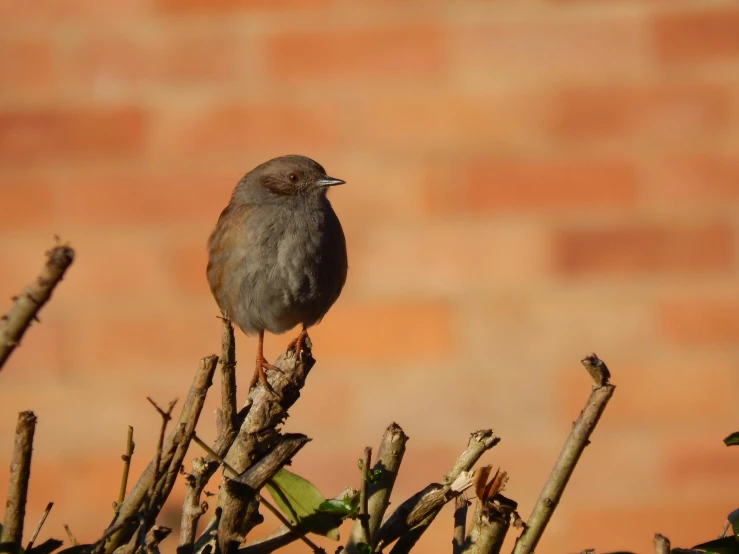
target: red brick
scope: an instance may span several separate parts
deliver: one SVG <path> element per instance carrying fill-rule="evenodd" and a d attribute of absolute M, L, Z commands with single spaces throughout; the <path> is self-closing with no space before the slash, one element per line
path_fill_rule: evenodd
<path fill-rule="evenodd" d="M 337 140 L 336 118 L 320 106 L 301 108 L 287 105 L 267 104 L 226 104 L 206 106 L 184 110 L 163 110 L 159 112 L 153 147 L 156 154 L 167 153 L 175 156 L 196 155 L 202 160 L 212 156 L 237 155 L 243 161 L 245 151 L 251 156 L 260 155 L 265 158 L 296 152 L 320 158 L 315 152 L 334 146 Z M 262 159 L 253 164 L 261 163 Z"/>
<path fill-rule="evenodd" d="M 631 86 L 610 86 L 606 88 L 585 88 L 564 90 L 556 97 L 552 117 L 552 130 L 557 138 L 565 140 L 595 141 L 599 140 L 620 139 L 630 141 L 649 140 L 664 144 L 682 141 L 690 143 L 715 134 L 727 127 L 730 107 L 725 88 L 687 84 L 683 85 Z"/>
<path fill-rule="evenodd" d="M 501 283 L 535 282 L 545 276 L 549 269 L 549 242 L 546 233 L 534 226 L 525 224 L 502 225 L 491 222 L 468 221 L 463 224 L 458 222 L 429 224 L 417 223 L 411 226 L 405 223 L 387 224 L 370 231 L 353 245 L 350 241 L 350 282 L 354 282 L 364 291 L 376 294 L 390 294 L 405 297 L 432 294 L 456 295 L 462 290 L 487 291 Z"/>
<path fill-rule="evenodd" d="M 54 215 L 52 197 L 52 187 L 46 183 L 28 180 L 18 176 L 10 175 L 0 175 L 0 229 L 17 230 L 26 229 L 47 230 L 51 228 Z"/>
<path fill-rule="evenodd" d="M 72 173 L 57 179 L 55 201 L 56 219 L 65 229 L 118 226 L 123 225 L 167 226 L 174 223 L 208 227 L 215 224 L 222 208 L 228 203 L 231 191 L 242 175 L 239 168 L 233 167 L 233 172 L 212 173 L 208 175 L 187 175 L 170 168 L 170 175 L 149 175 L 144 172 L 123 170 L 111 175 L 98 171 L 87 174 Z M 204 229 L 204 242 L 210 229 Z"/>
<path fill-rule="evenodd" d="M 424 216 L 425 176 L 426 170 L 422 161 L 391 156 L 383 157 L 377 156 L 370 157 L 330 158 L 330 166 L 326 168 L 329 174 L 339 176 L 347 181 L 347 185 L 329 192 L 330 200 L 341 220 L 348 237 L 367 229 L 369 225 L 394 221 L 405 221 L 414 220 Z"/>
<path fill-rule="evenodd" d="M 661 60 L 668 63 L 679 62 L 705 62 L 717 60 L 736 60 L 739 56 L 739 10 L 731 6 L 703 10 L 699 9 L 658 13 L 653 16 L 651 23 L 658 54 Z"/>
<path fill-rule="evenodd" d="M 645 430 L 667 430 L 678 427 L 685 430 L 691 428 L 704 429 L 708 426 L 731 418 L 733 414 L 732 391 L 735 386 L 736 365 L 731 361 L 696 359 L 684 358 L 654 361 L 612 363 L 613 382 L 617 387 L 599 427 L 602 431 L 629 428 Z M 562 421 L 575 421 L 590 393 L 590 384 L 584 371 L 576 369 L 561 370 L 557 378 L 559 414 Z"/>
<path fill-rule="evenodd" d="M 482 81 L 521 80 L 541 83 L 542 78 L 555 80 L 577 78 L 593 79 L 601 75 L 613 80 L 614 75 L 644 74 L 649 68 L 649 45 L 645 22 L 641 16 L 613 14 L 591 17 L 562 17 L 544 12 L 540 15 L 535 13 L 529 17 L 473 23 L 452 33 L 451 40 L 459 53 L 459 59 L 455 60 L 455 70 L 460 70 L 476 82 Z"/>
<path fill-rule="evenodd" d="M 167 250 L 163 258 L 165 264 L 172 277 L 172 281 L 184 291 L 199 293 L 209 290 L 206 278 L 205 270 L 208 261 L 207 244 L 207 237 L 205 234 L 201 241 L 185 244 L 177 244 Z"/>
<path fill-rule="evenodd" d="M 193 371 L 199 359 L 220 349 L 220 328 L 216 316 L 218 312 L 214 305 L 212 321 L 206 318 L 190 319 L 185 312 L 152 313 L 114 317 L 90 315 L 79 315 L 68 323 L 69 366 L 81 374 L 95 374 L 101 371 L 134 372 L 145 374 L 150 371 L 179 373 Z"/>
<path fill-rule="evenodd" d="M 269 10 L 269 11 L 300 8 L 315 9 L 331 5 L 334 0 L 156 0 L 156 4 L 162 11 L 175 13 L 204 12 L 217 12 Z"/>
<path fill-rule="evenodd" d="M 103 4 L 94 0 L 70 0 L 63 2 L 40 3 L 32 2 L 16 2 L 12 0 L 1 0 L 0 5 L 0 21 L 14 21 L 20 23 L 30 23 L 34 25 L 45 24 L 55 24 L 61 21 L 120 21 L 140 16 L 149 12 L 150 0 L 112 0 Z"/>
<path fill-rule="evenodd" d="M 157 241 L 138 236 L 130 232 L 117 234 L 104 233 L 99 230 L 96 234 L 83 231 L 70 234 L 71 242 L 77 253 L 72 272 L 64 284 L 68 290 L 65 300 L 73 305 L 82 298 L 87 298 L 95 303 L 103 299 L 112 301 L 128 299 L 135 297 L 143 300 L 163 295 L 170 285 L 169 276 L 165 262 L 166 246 Z"/>
<path fill-rule="evenodd" d="M 116 98 L 124 94 L 145 95 L 148 87 L 160 85 L 171 87 L 211 87 L 224 84 L 234 86 L 246 77 L 249 70 L 248 44 L 233 32 L 228 32 L 218 27 L 205 26 L 192 29 L 157 29 L 147 32 L 140 32 L 135 35 L 109 33 L 84 35 L 68 49 L 68 79 L 84 93 L 89 90 L 95 90 L 99 95 L 108 92 Z"/>
<path fill-rule="evenodd" d="M 360 29 L 349 31 L 340 31 L 333 29 L 321 29 L 308 33 L 304 31 L 292 32 L 271 37 L 266 41 L 267 70 L 278 82 L 311 81 L 324 87 L 328 80 L 340 81 L 347 80 L 354 83 L 390 79 L 419 81 L 418 80 L 442 76 L 446 64 L 441 31 L 434 27 L 404 27 L 397 29 Z"/>
<path fill-rule="evenodd" d="M 21 99 L 29 96 L 33 97 L 41 90 L 47 90 L 52 87 L 55 75 L 53 43 L 47 37 L 39 36 L 30 36 L 21 38 L 5 38 L 0 41 L 0 99 Z"/>
<path fill-rule="evenodd" d="M 14 351 L 4 367 L 3 374 L 5 380 L 15 380 L 31 382 L 35 379 L 61 374 L 65 367 L 64 363 L 65 343 L 66 337 L 63 320 L 55 307 L 48 305 L 38 314 L 42 323 L 34 323 L 26 332 L 21 342 L 21 346 Z M 10 303 L 3 302 L 0 313 L 7 313 Z"/>
<path fill-rule="evenodd" d="M 365 149 L 404 156 L 421 155 L 429 158 L 436 155 L 462 152 L 466 155 L 477 153 L 489 155 L 490 151 L 497 148 L 503 151 L 527 147 L 539 140 L 542 132 L 546 127 L 550 113 L 549 98 L 536 94 L 519 93 L 513 94 L 502 93 L 484 96 L 441 93 L 437 91 L 420 90 L 410 94 L 404 91 L 358 97 L 353 126 L 363 131 L 354 137 Z"/>
<path fill-rule="evenodd" d="M 739 302 L 735 298 L 715 297 L 699 299 L 695 298 L 677 299 L 666 301 L 660 306 L 659 315 L 663 333 L 669 339 L 681 344 L 693 344 L 706 346 L 729 347 L 739 341 Z"/>
<path fill-rule="evenodd" d="M 730 207 L 739 201 L 739 161 L 736 157 L 714 154 L 677 155 L 658 159 L 651 164 L 647 190 L 649 199 L 652 205 L 657 206 L 676 204 L 692 208 L 699 206 L 713 206 Z"/>
<path fill-rule="evenodd" d="M 636 171 L 632 164 L 626 161 L 587 159 L 550 159 L 476 159 L 457 168 L 448 167 L 441 171 L 435 168 L 428 179 L 432 181 L 429 202 L 431 211 L 445 213 L 455 210 L 474 213 L 520 212 L 530 210 L 552 210 L 563 211 L 587 209 L 605 209 L 629 207 L 635 205 L 639 192 Z"/>
<path fill-rule="evenodd" d="M 672 488 L 676 487 L 685 488 L 694 485 L 701 487 L 715 485 L 726 490 L 730 482 L 739 483 L 739 473 L 736 466 L 739 461 L 739 453 L 735 447 L 727 448 L 722 441 L 723 436 L 717 434 L 714 439 L 686 440 L 668 446 L 664 455 L 662 477 L 668 487 Z M 727 402 L 723 395 L 719 398 L 715 398 L 715 402 Z M 723 434 L 728 435 L 728 431 Z"/>
<path fill-rule="evenodd" d="M 653 536 L 658 532 L 668 537 L 674 546 L 689 547 L 715 538 L 720 531 L 727 514 L 736 506 L 731 502 L 694 502 L 687 499 L 683 502 L 660 503 L 656 501 L 635 506 L 623 507 L 617 506 L 595 509 L 589 506 L 584 506 L 577 509 L 570 520 L 568 542 L 570 551 L 597 546 L 598 551 L 625 550 L 636 552 L 645 552 L 653 549 Z"/>
<path fill-rule="evenodd" d="M 137 108 L 126 108 L 88 109 L 84 110 L 48 109 L 33 111 L 5 111 L 0 113 L 0 161 L 6 164 L 26 164 L 49 160 L 80 161 L 103 157 L 119 157 L 139 154 L 144 148 L 146 118 L 144 112 Z"/>
<path fill-rule="evenodd" d="M 396 370 L 398 363 L 411 360 L 416 363 L 432 360 L 437 361 L 442 357 L 450 355 L 454 346 L 454 338 L 450 308 L 445 303 L 429 301 L 376 302 L 371 304 L 352 304 L 338 302 L 320 324 L 310 331 L 316 345 L 314 349 L 316 357 L 327 360 L 359 360 L 375 364 L 379 371 L 385 362 L 388 370 Z"/>
<path fill-rule="evenodd" d="M 635 224 L 628 226 L 618 226 L 591 228 L 573 228 L 560 230 L 555 237 L 554 252 L 556 266 L 564 275 L 573 276 L 599 275 L 604 276 L 627 275 L 647 275 L 657 273 L 690 275 L 725 272 L 732 268 L 735 260 L 735 245 L 731 228 L 721 223 L 714 224 L 670 226 L 653 224 Z"/>

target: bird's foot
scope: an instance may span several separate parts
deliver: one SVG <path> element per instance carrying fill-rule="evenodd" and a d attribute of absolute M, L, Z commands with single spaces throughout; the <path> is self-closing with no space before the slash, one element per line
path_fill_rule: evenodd
<path fill-rule="evenodd" d="M 267 360 L 263 357 L 257 357 L 255 370 L 249 385 L 249 391 L 256 385 L 257 381 L 261 382 L 265 388 L 272 391 L 272 388 L 268 382 L 266 377 L 265 370 L 281 371 L 279 368 L 267 362 Z"/>
<path fill-rule="evenodd" d="M 308 338 L 308 334 L 306 329 L 302 329 L 299 335 L 289 343 L 287 347 L 287 351 L 294 350 L 295 359 L 300 360 L 306 341 Z"/>

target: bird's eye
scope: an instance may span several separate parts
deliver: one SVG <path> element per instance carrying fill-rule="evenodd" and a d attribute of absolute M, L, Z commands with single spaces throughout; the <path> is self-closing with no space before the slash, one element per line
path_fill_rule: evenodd
<path fill-rule="evenodd" d="M 288 176 L 289 181 L 293 183 L 297 183 L 299 179 L 299 176 L 295 173 L 290 173 Z"/>

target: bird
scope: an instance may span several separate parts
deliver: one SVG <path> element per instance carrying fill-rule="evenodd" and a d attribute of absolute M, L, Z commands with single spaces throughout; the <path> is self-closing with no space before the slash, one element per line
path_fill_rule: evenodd
<path fill-rule="evenodd" d="M 247 335 L 258 335 L 255 369 L 249 386 L 250 390 L 259 381 L 269 389 L 265 371 L 278 369 L 264 358 L 263 344 L 265 332 L 281 334 L 300 325 L 300 334 L 287 345 L 299 360 L 310 327 L 319 323 L 339 297 L 346 281 L 348 268 L 346 241 L 341 224 L 327 197 L 328 188 L 346 183 L 341 179 L 330 177 L 319 163 L 303 155 L 286 155 L 266 161 L 245 174 L 235 187 L 229 202 L 222 212 L 208 241 L 207 279 L 212 293 L 224 316 L 235 324 Z"/>

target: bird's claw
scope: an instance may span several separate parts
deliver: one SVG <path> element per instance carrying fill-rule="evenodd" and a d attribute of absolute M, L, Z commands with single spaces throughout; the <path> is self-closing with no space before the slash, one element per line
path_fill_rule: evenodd
<path fill-rule="evenodd" d="M 305 345 L 306 339 L 309 337 L 307 332 L 304 328 L 299 335 L 288 344 L 287 349 L 288 352 L 293 351 L 296 360 L 300 361 L 302 356 Z"/>

